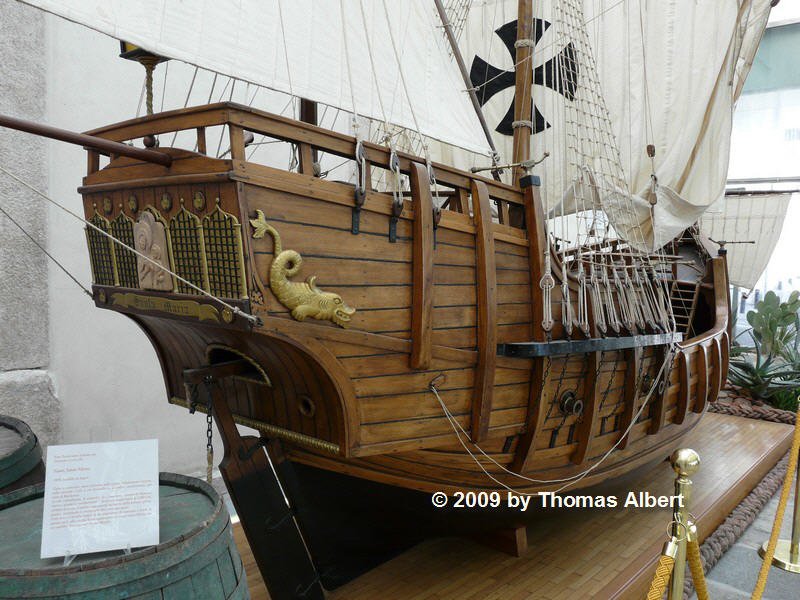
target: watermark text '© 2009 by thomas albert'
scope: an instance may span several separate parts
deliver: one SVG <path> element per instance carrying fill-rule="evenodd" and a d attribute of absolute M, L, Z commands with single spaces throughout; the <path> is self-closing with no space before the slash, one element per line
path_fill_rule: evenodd
<path fill-rule="evenodd" d="M 616 495 L 562 495 L 551 492 L 540 492 L 530 495 L 493 491 L 466 492 L 458 491 L 448 496 L 443 492 L 432 493 L 431 502 L 437 508 L 449 507 L 456 509 L 508 508 L 526 511 L 531 507 L 548 508 L 582 509 L 615 508 L 619 507 L 633 509 L 676 508 L 683 507 L 683 495 L 654 495 L 647 491 L 629 491 L 624 497 Z"/>

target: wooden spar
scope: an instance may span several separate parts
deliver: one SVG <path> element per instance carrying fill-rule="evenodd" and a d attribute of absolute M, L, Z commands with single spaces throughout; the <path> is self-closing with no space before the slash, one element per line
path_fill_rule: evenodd
<path fill-rule="evenodd" d="M 493 236 L 489 193 L 484 183 L 473 180 L 471 190 L 476 240 L 477 334 L 478 361 L 476 365 L 472 399 L 471 431 L 472 441 L 476 443 L 485 439 L 488 433 L 489 421 L 494 399 L 494 384 L 497 355 L 497 297 L 495 241 Z"/>
<path fill-rule="evenodd" d="M 313 175 L 313 166 L 318 160 L 317 149 L 313 149 L 308 143 L 302 143 L 299 145 L 300 159 L 300 172 Z M 318 114 L 316 101 L 300 98 L 300 120 L 313 125 L 317 125 Z"/>
<path fill-rule="evenodd" d="M 467 89 L 470 99 L 485 135 L 488 143 L 496 157 L 498 153 L 475 90 L 466 67 L 464 60 L 459 48 L 449 20 L 441 0 L 435 0 L 435 4 L 449 42 L 454 56 Z M 498 171 L 493 170 L 492 174 L 495 180 L 500 180 Z"/>
<path fill-rule="evenodd" d="M 533 39 L 533 21 L 532 0 L 519 0 L 518 5 L 517 28 L 517 43 L 515 59 L 515 78 L 514 123 L 530 122 L 532 118 L 532 47 L 529 42 Z M 532 132 L 531 127 L 523 126 L 514 127 L 513 136 L 513 152 L 512 163 L 518 163 L 530 159 L 530 144 Z M 515 167 L 513 179 L 515 186 L 525 173 L 522 167 Z"/>
<path fill-rule="evenodd" d="M 432 329 L 434 274 L 434 238 L 433 203 L 427 169 L 419 163 L 412 163 L 411 179 L 411 188 L 414 207 L 412 262 L 412 291 L 413 305 L 411 319 L 411 346 L 410 365 L 412 369 L 429 369 L 432 355 Z"/>
<path fill-rule="evenodd" d="M 538 185 L 532 185 L 524 188 L 526 228 L 530 242 L 528 261 L 531 285 L 531 339 L 536 342 L 546 342 L 547 336 L 542 326 L 544 315 L 543 304 L 539 295 L 541 291 L 538 285 L 544 273 L 544 257 L 548 244 L 544 227 L 545 220 Z M 547 375 L 545 367 L 545 360 L 535 360 L 529 392 L 526 428 L 518 443 L 512 468 L 516 473 L 526 472 L 532 462 L 535 449 L 535 440 L 540 436 L 545 419 L 545 414 L 548 404 L 544 391 Z"/>
<path fill-rule="evenodd" d="M 0 114 L 0 126 L 17 130 L 78 145 L 104 153 L 124 156 L 157 164 L 167 167 L 171 167 L 172 159 L 168 154 L 151 150 L 137 148 L 121 143 L 85 134 L 78 133 L 26 120 Z"/>

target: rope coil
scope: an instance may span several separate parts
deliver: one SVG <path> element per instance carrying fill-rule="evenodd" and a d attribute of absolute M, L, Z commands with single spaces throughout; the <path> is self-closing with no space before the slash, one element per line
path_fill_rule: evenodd
<path fill-rule="evenodd" d="M 533 128 L 533 122 L 529 120 L 514 120 L 516 121 L 512 121 L 512 128 L 517 129 L 515 128 L 526 127 L 532 130 Z"/>

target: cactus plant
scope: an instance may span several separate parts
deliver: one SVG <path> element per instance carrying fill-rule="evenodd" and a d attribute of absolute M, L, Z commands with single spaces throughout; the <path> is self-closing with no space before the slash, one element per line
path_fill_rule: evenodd
<path fill-rule="evenodd" d="M 786 302 L 781 302 L 776 294 L 771 291 L 765 295 L 764 299 L 756 304 L 755 309 L 747 313 L 747 320 L 751 327 L 746 333 L 751 337 L 754 346 L 745 346 L 740 343 L 737 336 L 736 344 L 731 350 L 729 381 L 748 391 L 753 398 L 774 403 L 786 404 L 788 400 L 796 401 L 800 388 L 800 292 L 794 290 Z"/>
<path fill-rule="evenodd" d="M 767 356 L 781 355 L 788 346 L 796 345 L 800 306 L 800 291 L 793 291 L 786 302 L 780 302 L 778 296 L 772 291 L 768 291 L 763 300 L 757 303 L 754 310 L 748 311 L 746 318 L 752 329 L 752 335 L 757 344 Z"/>

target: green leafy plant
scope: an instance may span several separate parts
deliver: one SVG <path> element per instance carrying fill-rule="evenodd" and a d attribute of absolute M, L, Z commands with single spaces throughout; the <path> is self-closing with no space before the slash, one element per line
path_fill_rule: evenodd
<path fill-rule="evenodd" d="M 797 412 L 800 401 L 800 390 L 785 390 L 775 394 L 770 400 L 771 405 L 777 408 L 793 412 Z"/>
<path fill-rule="evenodd" d="M 763 356 L 761 346 L 753 334 L 755 344 L 753 353 L 743 353 L 730 358 L 728 381 L 748 391 L 754 399 L 768 401 L 773 398 L 776 394 L 784 392 L 796 392 L 800 387 L 800 370 L 780 357 L 772 355 Z"/>

